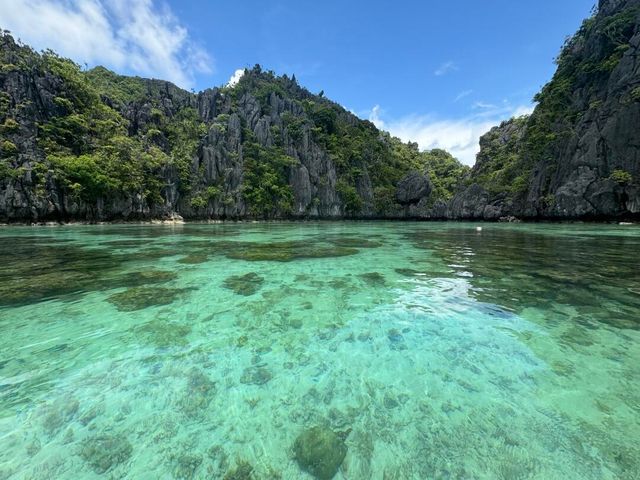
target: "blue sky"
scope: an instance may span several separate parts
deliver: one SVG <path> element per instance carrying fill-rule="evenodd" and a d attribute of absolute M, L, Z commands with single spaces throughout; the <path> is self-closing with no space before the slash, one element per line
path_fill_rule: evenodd
<path fill-rule="evenodd" d="M 260 64 L 279 73 L 296 74 L 299 82 L 315 93 L 323 89 L 328 97 L 406 140 L 418 141 L 422 148 L 445 147 L 466 163 L 473 163 L 478 137 L 492 125 L 515 114 L 530 111 L 532 97 L 554 73 L 553 59 L 567 35 L 572 34 L 590 13 L 594 0 L 552 0 L 518 1 L 510 0 L 388 1 L 370 0 L 309 2 L 288 0 L 275 1 L 81 0 L 0 0 L 0 25 L 39 49 L 50 47 L 80 63 L 102 64 L 118 72 L 169 79 L 184 87 L 198 90 L 226 83 L 236 69 Z"/>

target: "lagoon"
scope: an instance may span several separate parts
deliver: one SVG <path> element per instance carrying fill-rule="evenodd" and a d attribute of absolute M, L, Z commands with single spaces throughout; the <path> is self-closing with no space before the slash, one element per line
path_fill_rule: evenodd
<path fill-rule="evenodd" d="M 0 230 L 0 479 L 170 478 L 503 479 L 640 479 L 640 231 L 637 226 L 574 224 L 483 224 L 480 232 L 473 223 L 345 222 L 112 225 L 49 227 L 7 227 Z M 316 452 L 326 468 L 311 465 L 300 444 L 311 435 L 325 435 L 324 451 Z"/>

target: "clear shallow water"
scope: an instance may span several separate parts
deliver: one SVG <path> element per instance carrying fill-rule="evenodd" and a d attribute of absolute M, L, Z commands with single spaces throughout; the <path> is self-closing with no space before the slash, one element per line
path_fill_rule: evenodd
<path fill-rule="evenodd" d="M 300 433 L 319 424 L 333 429 L 348 449 L 336 479 L 484 478 L 521 479 L 640 479 L 640 231 L 639 227 L 568 225 L 484 225 L 480 234 L 471 223 L 307 223 L 238 225 L 18 227 L 0 229 L 0 478 L 245 478 L 250 465 L 254 479 L 311 478 L 295 461 L 294 444 Z"/>

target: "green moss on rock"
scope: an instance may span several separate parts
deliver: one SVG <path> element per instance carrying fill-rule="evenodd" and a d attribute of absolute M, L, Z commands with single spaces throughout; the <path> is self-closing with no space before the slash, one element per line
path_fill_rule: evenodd
<path fill-rule="evenodd" d="M 202 456 L 195 454 L 184 454 L 177 456 L 174 460 L 173 476 L 177 479 L 190 479 L 194 477 L 196 471 L 201 464 L 203 460 Z"/>
<path fill-rule="evenodd" d="M 384 277 L 381 273 L 377 272 L 367 272 L 369 273 L 364 273 L 357 276 L 360 278 L 366 283 L 371 286 L 376 287 L 383 286 L 386 282 Z"/>
<path fill-rule="evenodd" d="M 244 370 L 240 379 L 240 383 L 245 384 L 262 385 L 268 382 L 272 379 L 272 374 L 267 368 L 263 367 L 249 367 Z"/>
<path fill-rule="evenodd" d="M 269 244 L 253 244 L 241 246 L 241 248 L 231 249 L 227 254 L 228 258 L 252 261 L 273 261 L 286 262 L 301 259 L 326 258 L 348 256 L 357 254 L 358 250 L 354 248 L 324 245 L 312 242 L 304 241 L 292 241 L 290 242 L 280 242 Z"/>
<path fill-rule="evenodd" d="M 127 461 L 131 456 L 133 449 L 132 445 L 124 435 L 100 435 L 89 437 L 84 440 L 80 455 L 86 463 L 90 465 L 96 473 L 101 474 L 105 473 L 118 465 Z"/>
<path fill-rule="evenodd" d="M 295 459 L 301 469 L 309 473 L 319 480 L 331 480 L 337 473 L 347 453 L 347 447 L 343 440 L 334 432 L 327 427 L 321 426 L 317 426 L 303 431 L 296 439 L 293 447 Z"/>
<path fill-rule="evenodd" d="M 253 477 L 253 472 L 254 468 L 251 464 L 243 460 L 238 460 L 236 467 L 228 471 L 224 476 L 224 480 L 251 480 Z"/>
<path fill-rule="evenodd" d="M 223 287 L 234 291 L 237 295 L 250 296 L 256 293 L 262 286 L 265 279 L 254 272 L 251 272 L 244 275 L 237 275 L 228 277 L 223 283 Z"/>
<path fill-rule="evenodd" d="M 178 260 L 178 264 L 179 263 L 187 265 L 192 265 L 204 263 L 208 261 L 208 255 L 199 253 L 192 253 Z"/>
<path fill-rule="evenodd" d="M 119 311 L 135 311 L 150 307 L 170 304 L 184 291 L 181 289 L 172 289 L 160 287 L 134 287 L 122 292 L 112 295 L 107 300 L 115 306 Z"/>

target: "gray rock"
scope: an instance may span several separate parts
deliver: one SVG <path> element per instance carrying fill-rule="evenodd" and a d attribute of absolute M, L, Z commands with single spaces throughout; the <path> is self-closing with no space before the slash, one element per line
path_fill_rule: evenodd
<path fill-rule="evenodd" d="M 406 205 L 417 204 L 422 199 L 429 196 L 432 190 L 432 186 L 428 176 L 417 171 L 413 171 L 409 173 L 398 183 L 395 195 L 396 201 L 402 205 Z"/>
<path fill-rule="evenodd" d="M 474 219 L 483 218 L 485 207 L 487 207 L 489 195 L 479 184 L 474 184 L 455 195 L 449 204 L 448 217 L 456 219 Z"/>

